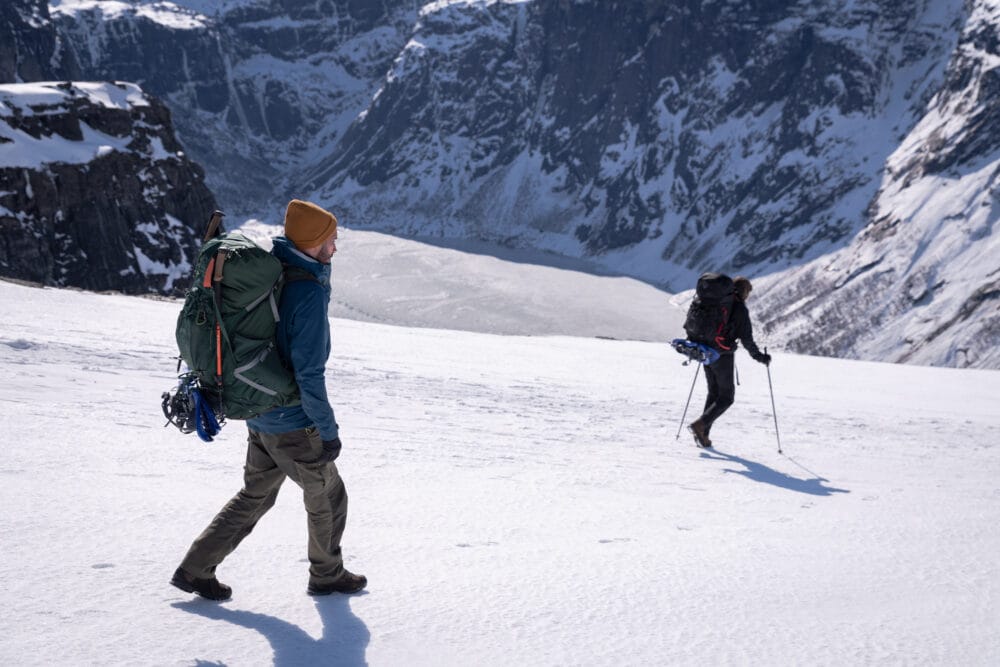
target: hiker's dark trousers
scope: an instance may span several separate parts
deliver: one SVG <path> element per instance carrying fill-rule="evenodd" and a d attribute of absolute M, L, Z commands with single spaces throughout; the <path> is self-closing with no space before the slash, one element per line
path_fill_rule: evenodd
<path fill-rule="evenodd" d="M 705 367 L 705 373 L 708 389 L 708 394 L 701 419 L 706 429 L 733 404 L 735 395 L 734 374 L 734 354 L 722 354 L 716 362 Z"/>
<path fill-rule="evenodd" d="M 260 433 L 250 429 L 243 487 L 228 503 L 194 542 L 180 566 L 187 572 L 197 578 L 213 577 L 216 568 L 253 529 L 259 520 L 274 504 L 280 488 L 286 477 L 292 479 L 302 490 L 308 521 L 308 555 L 310 563 L 310 583 L 317 585 L 333 583 L 344 573 L 340 542 L 346 523 L 348 500 L 344 484 L 333 462 L 321 463 L 322 441 L 316 429 L 308 428 L 277 434 Z"/>

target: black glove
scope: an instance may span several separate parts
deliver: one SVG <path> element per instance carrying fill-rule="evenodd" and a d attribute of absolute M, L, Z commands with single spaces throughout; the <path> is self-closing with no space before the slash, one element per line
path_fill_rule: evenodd
<path fill-rule="evenodd" d="M 339 437 L 329 440 L 322 440 L 323 453 L 318 460 L 324 463 L 328 463 L 336 460 L 340 453 L 341 449 L 341 442 Z"/>
<path fill-rule="evenodd" d="M 764 353 L 759 355 L 754 359 L 768 367 L 771 362 L 772 358 L 770 354 Z"/>

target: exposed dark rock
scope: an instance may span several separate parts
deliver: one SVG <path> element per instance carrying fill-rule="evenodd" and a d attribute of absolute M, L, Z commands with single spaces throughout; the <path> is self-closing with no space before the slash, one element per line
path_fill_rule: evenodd
<path fill-rule="evenodd" d="M 891 143 L 880 153 L 870 146 L 857 155 L 860 140 L 836 126 L 846 119 L 884 115 L 885 99 L 896 71 L 914 64 L 896 53 L 898 38 L 922 19 L 915 7 L 871 0 L 844 16 L 829 8 L 806 9 L 794 2 L 727 3 L 696 1 L 668 4 L 656 2 L 589 2 L 451 5 L 424 11 L 410 42 L 367 111 L 347 132 L 315 180 L 330 182 L 322 193 L 347 199 L 355 222 L 407 233 L 463 234 L 493 239 L 519 237 L 528 245 L 555 234 L 582 241 L 580 252 L 600 257 L 658 240 L 665 271 L 650 267 L 645 277 L 669 283 L 671 272 L 688 278 L 714 257 L 715 268 L 739 271 L 809 259 L 831 243 L 845 244 L 864 224 L 863 207 L 875 192 L 878 174 Z M 492 225 L 497 208 L 516 225 Z M 860 201 L 856 208 L 840 210 L 839 205 L 848 196 Z M 850 31 L 872 38 L 867 42 L 842 38 Z M 908 116 L 895 122 L 915 122 L 917 108 Z M 720 259 L 720 245 L 734 249 Z"/>
<path fill-rule="evenodd" d="M 78 74 L 78 69 L 72 53 L 65 50 L 62 38 L 51 21 L 47 0 L 4 0 L 0 5 L 0 83 L 76 78 Z"/>
<path fill-rule="evenodd" d="M 216 204 L 205 184 L 202 171 L 184 155 L 174 136 L 167 108 L 155 98 L 143 95 L 134 84 L 8 85 L 0 95 L 0 103 L 7 112 L 0 114 L 0 135 L 8 139 L 0 148 L 6 160 L 0 167 L 0 275 L 54 285 L 127 292 L 181 294 L 188 285 L 192 259 L 200 243 L 200 232 Z M 27 146 L 28 136 L 43 142 Z"/>

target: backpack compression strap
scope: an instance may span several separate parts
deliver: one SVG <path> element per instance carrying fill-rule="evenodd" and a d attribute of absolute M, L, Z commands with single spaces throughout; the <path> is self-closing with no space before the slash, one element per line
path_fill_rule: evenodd
<path fill-rule="evenodd" d="M 713 342 L 721 349 L 727 351 L 732 350 L 731 346 L 725 346 L 725 336 L 724 329 L 728 323 L 729 315 L 729 311 L 725 306 L 721 306 L 723 314 L 723 320 L 720 324 Z"/>

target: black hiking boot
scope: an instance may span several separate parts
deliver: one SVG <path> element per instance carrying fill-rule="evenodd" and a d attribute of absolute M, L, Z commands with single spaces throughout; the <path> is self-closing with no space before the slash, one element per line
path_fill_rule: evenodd
<path fill-rule="evenodd" d="M 708 436 L 708 432 L 700 418 L 688 426 L 693 435 L 696 443 L 699 447 L 706 448 L 712 448 L 712 443 Z"/>
<path fill-rule="evenodd" d="M 210 578 L 195 578 L 179 567 L 175 572 L 170 582 L 174 586 L 185 592 L 198 594 L 207 599 L 219 601 L 229 599 L 233 593 L 230 587 L 221 583 L 214 576 Z"/>
<path fill-rule="evenodd" d="M 322 585 L 310 583 L 307 588 L 307 593 L 312 596 L 321 596 L 336 593 L 351 594 L 356 593 L 364 589 L 367 584 L 366 576 L 354 574 L 344 569 L 343 575 L 336 581 L 330 584 L 324 584 Z"/>

